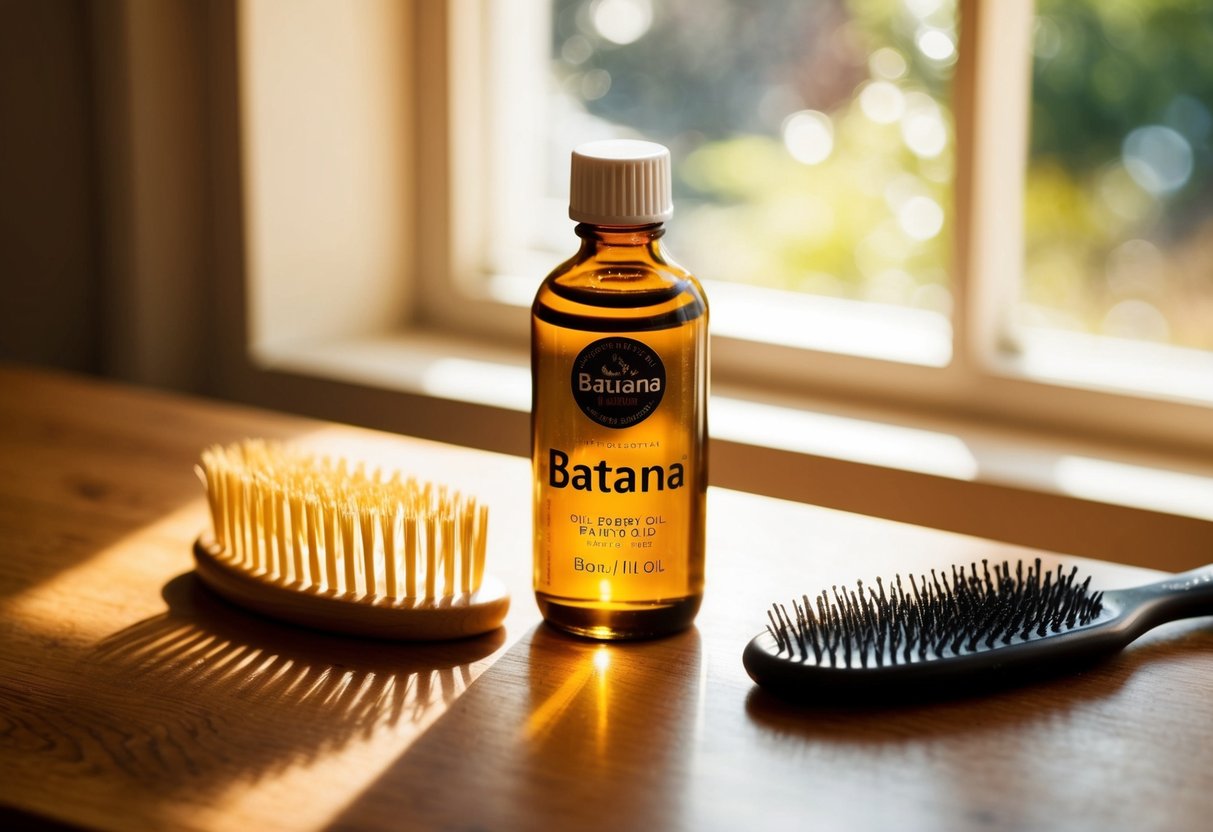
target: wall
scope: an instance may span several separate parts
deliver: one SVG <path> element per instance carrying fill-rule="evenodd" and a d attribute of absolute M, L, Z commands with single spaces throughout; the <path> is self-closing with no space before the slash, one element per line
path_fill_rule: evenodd
<path fill-rule="evenodd" d="M 0 301 L 0 357 L 84 371 L 100 370 L 100 277 L 97 266 L 96 197 L 89 34 L 86 5 L 70 0 L 23 2 L 0 2 L 0 142 Z"/>
<path fill-rule="evenodd" d="M 180 389 L 201 390 L 207 386 L 211 264 L 208 108 L 209 104 L 209 26 L 226 4 L 191 0 L 95 0 L 3 0 L 0 33 L 0 273 L 6 302 L 0 304 L 0 358 L 35 363 Z"/>

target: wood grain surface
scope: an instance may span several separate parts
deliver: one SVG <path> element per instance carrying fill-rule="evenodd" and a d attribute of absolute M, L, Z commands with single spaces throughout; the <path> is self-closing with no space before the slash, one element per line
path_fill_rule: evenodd
<path fill-rule="evenodd" d="M 1207 618 L 1163 626 L 1109 662 L 1070 676 L 975 698 L 884 707 L 816 708 L 789 706 L 753 687 L 740 664 L 741 649 L 760 628 L 767 603 L 837 583 L 977 559 L 1059 556 L 737 492 L 714 490 L 709 495 L 708 593 L 695 629 L 670 638 L 630 644 L 601 644 L 564 637 L 540 625 L 530 593 L 529 467 L 526 460 L 12 367 L 0 371 L 0 821 L 51 821 L 100 829 L 1133 829 L 1206 829 L 1213 811 L 1213 628 Z M 192 574 L 191 544 L 206 523 L 206 506 L 191 468 L 203 446 L 249 436 L 280 438 L 438 479 L 479 495 L 492 506 L 488 568 L 509 586 L 515 600 L 503 630 L 452 644 L 397 644 L 315 633 L 256 617 L 215 598 Z M 1157 572 L 1066 557 L 1108 588 L 1144 582 Z"/>

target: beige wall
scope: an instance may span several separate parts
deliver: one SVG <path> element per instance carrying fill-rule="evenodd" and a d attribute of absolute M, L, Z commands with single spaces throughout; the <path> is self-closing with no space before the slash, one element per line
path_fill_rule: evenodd
<path fill-rule="evenodd" d="M 195 0 L 95 0 L 4 0 L 0 13 L 0 231 L 0 275 L 5 295 L 0 307 L 0 358 L 100 373 L 143 383 L 195 390 L 207 386 L 207 320 L 210 314 L 209 51 L 210 20 L 227 5 Z"/>

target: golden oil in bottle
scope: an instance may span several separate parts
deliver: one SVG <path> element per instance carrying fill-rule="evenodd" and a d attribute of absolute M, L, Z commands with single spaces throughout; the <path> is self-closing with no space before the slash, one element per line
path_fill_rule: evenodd
<path fill-rule="evenodd" d="M 699 609 L 704 585 L 704 533 L 707 475 L 708 309 L 702 288 L 691 274 L 668 258 L 660 245 L 665 222 L 672 213 L 669 152 L 662 145 L 637 141 L 603 141 L 583 145 L 573 152 L 569 217 L 577 221 L 580 251 L 553 271 L 540 286 L 532 308 L 532 455 L 534 484 L 534 584 L 538 605 L 549 624 L 577 634 L 604 639 L 648 637 L 689 627 Z"/>

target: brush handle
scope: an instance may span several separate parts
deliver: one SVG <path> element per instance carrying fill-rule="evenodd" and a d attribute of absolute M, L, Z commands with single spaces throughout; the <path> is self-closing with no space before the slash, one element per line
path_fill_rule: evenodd
<path fill-rule="evenodd" d="M 1213 614 L 1213 564 L 1202 567 L 1172 576 L 1147 585 L 1108 593 L 1123 602 L 1129 628 L 1137 635 L 1165 622 Z"/>

